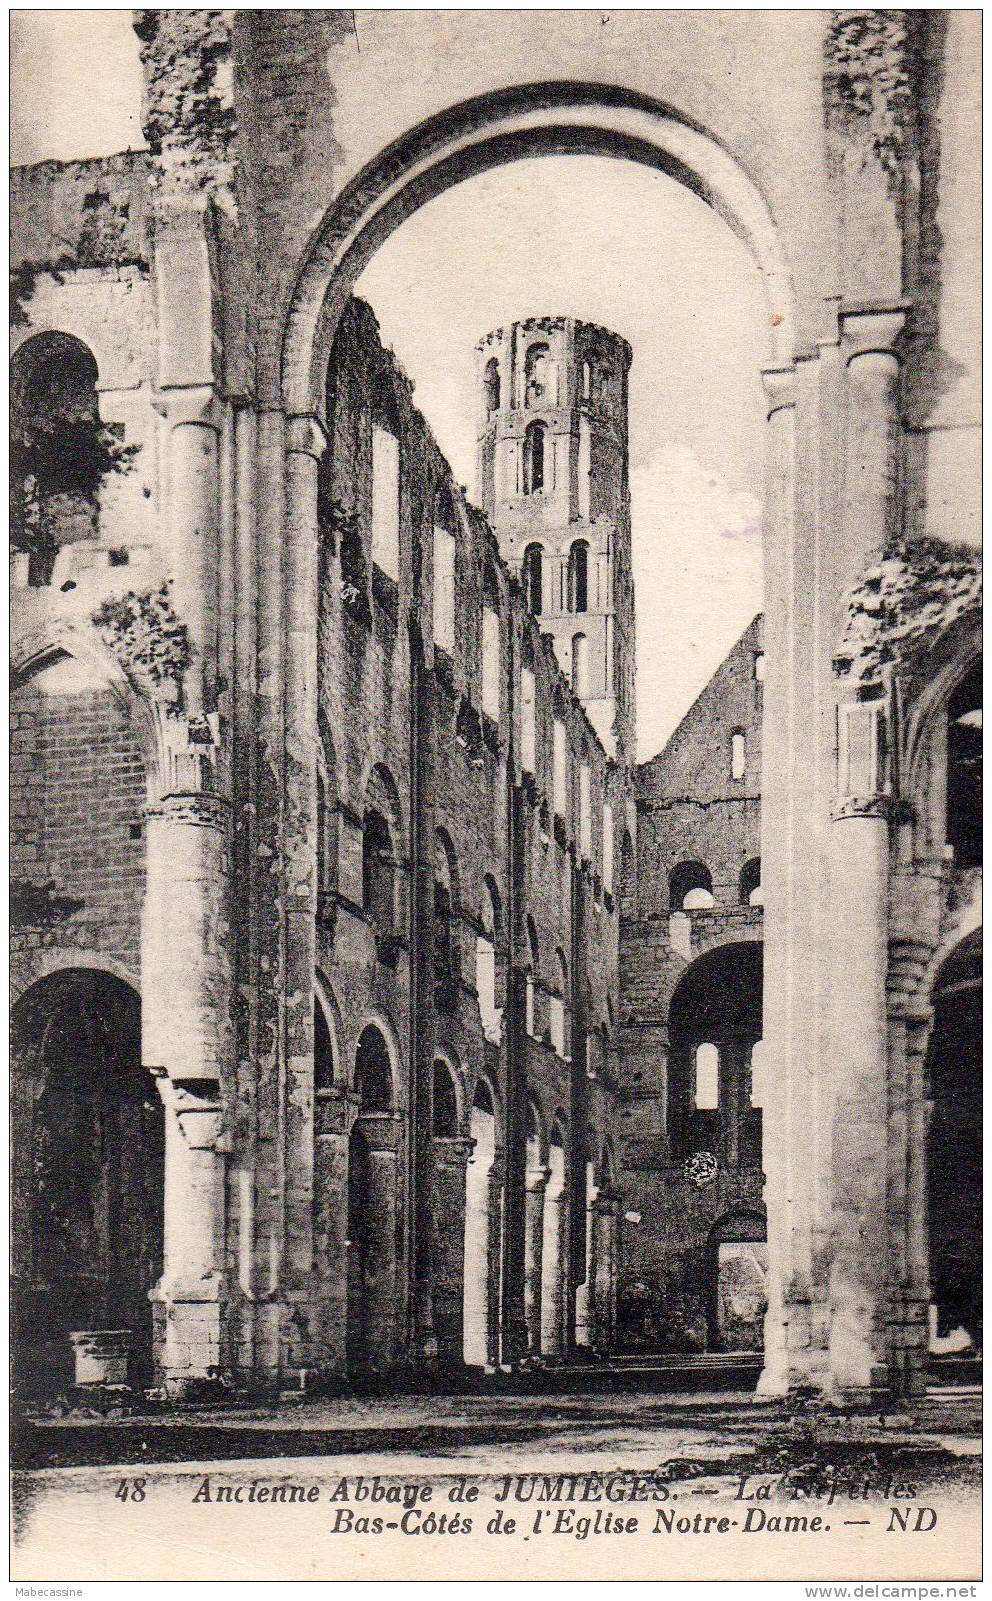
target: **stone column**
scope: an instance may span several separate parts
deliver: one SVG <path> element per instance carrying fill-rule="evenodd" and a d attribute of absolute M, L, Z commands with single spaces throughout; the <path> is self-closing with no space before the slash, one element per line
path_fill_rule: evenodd
<path fill-rule="evenodd" d="M 367 1366 L 373 1372 L 387 1372 L 398 1361 L 400 1336 L 405 1324 L 404 1307 L 398 1303 L 402 1276 L 397 1247 L 397 1223 L 402 1214 L 402 1200 L 398 1187 L 400 1149 L 402 1141 L 402 1116 L 396 1113 L 366 1113 L 360 1116 L 360 1127 L 368 1148 L 369 1192 L 366 1200 L 369 1229 L 365 1239 L 365 1318 Z"/>
<path fill-rule="evenodd" d="M 597 1269 L 594 1287 L 596 1340 L 597 1348 L 605 1352 L 612 1350 L 616 1340 L 616 1312 L 618 1279 L 617 1244 L 619 1201 L 614 1195 L 602 1193 L 596 1204 L 596 1231 L 598 1235 L 598 1246 L 596 1254 Z"/>
<path fill-rule="evenodd" d="M 524 1290 L 525 1308 L 529 1355 L 539 1355 L 541 1350 L 541 1312 L 545 1193 L 551 1170 L 547 1168 L 530 1168 L 526 1177 L 525 1268 Z"/>
<path fill-rule="evenodd" d="M 487 1333 L 487 1366 L 498 1367 L 500 1360 L 501 1334 L 500 1326 L 501 1294 L 501 1272 L 503 1260 L 504 1211 L 506 1192 L 506 1161 L 504 1152 L 497 1149 L 488 1177 L 488 1197 L 487 1214 L 488 1242 L 487 1259 L 489 1263 Z"/>
<path fill-rule="evenodd" d="M 899 357 L 894 347 L 905 320 L 905 308 L 900 304 L 851 310 L 841 314 L 842 345 L 847 359 L 847 421 L 845 447 L 844 525 L 844 569 L 840 575 L 845 588 L 860 574 L 866 555 L 882 550 L 888 536 L 898 528 L 899 453 L 898 441 Z"/>
<path fill-rule="evenodd" d="M 575 1310 L 575 1344 L 579 1347 L 590 1348 L 596 1345 L 596 1319 L 595 1284 L 600 1244 L 597 1225 L 598 1215 L 596 1205 L 599 1193 L 593 1182 L 591 1174 L 591 1164 L 587 1164 L 586 1203 L 586 1248 L 584 1280 L 576 1287 Z"/>
<path fill-rule="evenodd" d="M 461 1136 L 434 1139 L 434 1198 L 432 1223 L 434 1240 L 433 1316 L 440 1364 L 448 1367 L 462 1365 L 464 1344 L 464 1315 L 466 1172 L 474 1141 Z"/>
<path fill-rule="evenodd" d="M 223 1314 L 225 1187 L 223 1116 L 217 1085 L 206 1079 L 182 1085 L 161 1071 L 156 1075 L 165 1110 L 165 1198 L 163 1275 L 149 1296 L 156 1308 L 156 1363 L 171 1394 L 183 1395 L 201 1381 L 217 1379 L 225 1362 Z"/>
<path fill-rule="evenodd" d="M 769 1302 L 765 1328 L 765 1365 L 757 1387 L 764 1394 L 784 1394 L 789 1385 L 790 1344 L 809 1342 L 808 1298 L 810 1273 L 808 1248 L 803 1247 L 801 1225 L 794 1212 L 795 1165 L 803 1166 L 797 1140 L 793 1068 L 790 940 L 792 905 L 793 810 L 788 780 L 795 722 L 792 646 L 794 628 L 792 572 L 795 542 L 795 457 L 796 369 L 790 365 L 766 369 L 763 378 L 768 405 L 765 531 L 766 598 L 764 628 L 766 671 L 763 694 L 762 764 L 765 775 L 761 811 L 762 878 L 765 889 L 763 1019 L 768 1085 L 764 1123 L 764 1150 L 769 1252 Z"/>
<path fill-rule="evenodd" d="M 215 708 L 217 658 L 220 551 L 218 459 L 220 422 L 213 384 L 196 384 L 166 391 L 165 416 L 169 432 L 166 458 L 167 490 L 161 536 L 168 555 L 173 605 L 188 630 L 192 656 L 183 687 L 186 712 L 194 723 Z"/>
<path fill-rule="evenodd" d="M 166 1387 L 180 1391 L 192 1380 L 214 1377 L 223 1361 L 221 1307 L 225 1254 L 224 1167 L 229 1146 L 222 1119 L 222 1085 L 230 1073 L 232 1046 L 230 944 L 228 897 L 229 807 L 219 796 L 203 793 L 164 795 L 147 812 L 146 893 L 142 926 L 142 1032 L 144 1061 L 158 1076 L 166 1114 L 166 1168 L 164 1206 L 166 1247 L 164 1272 L 152 1295 L 165 1331 L 159 1346 Z"/>
<path fill-rule="evenodd" d="M 568 1244 L 567 1229 L 566 1192 L 562 1173 L 556 1186 L 549 1186 L 544 1195 L 543 1221 L 544 1233 L 542 1248 L 542 1285 L 540 1331 L 540 1349 L 543 1356 L 560 1356 L 564 1348 L 563 1322 L 565 1301 L 564 1282 Z"/>
<path fill-rule="evenodd" d="M 832 1190 L 832 1228 L 829 1282 L 829 1387 L 842 1394 L 868 1390 L 885 1381 L 885 1347 L 891 1260 L 887 1207 L 888 1084 L 887 1015 L 889 833 L 880 762 L 884 709 L 880 701 L 840 705 L 838 797 L 833 806 L 830 865 L 832 954 L 831 970 Z"/>
<path fill-rule="evenodd" d="M 347 1365 L 348 1217 L 349 1137 L 358 1099 L 344 1090 L 318 1091 L 314 1116 L 315 1143 L 314 1158 L 314 1270 L 316 1293 L 320 1308 L 318 1347 L 318 1365 L 323 1372 L 343 1373 Z"/>

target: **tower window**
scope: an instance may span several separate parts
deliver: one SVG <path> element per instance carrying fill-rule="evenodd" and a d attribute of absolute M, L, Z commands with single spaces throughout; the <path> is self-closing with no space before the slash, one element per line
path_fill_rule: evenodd
<path fill-rule="evenodd" d="M 753 674 L 756 682 L 763 683 L 765 676 L 765 656 L 763 652 L 759 652 L 754 655 L 753 662 Z"/>
<path fill-rule="evenodd" d="M 737 782 L 745 778 L 746 757 L 745 734 L 741 731 L 734 731 L 731 740 L 731 778 Z"/>
<path fill-rule="evenodd" d="M 575 540 L 571 546 L 568 561 L 568 610 L 574 613 L 583 613 L 587 611 L 588 595 L 588 543 L 584 540 Z"/>
<path fill-rule="evenodd" d="M 603 885 L 606 892 L 612 894 L 613 888 L 614 853 L 613 816 L 612 805 L 605 803 L 603 809 Z"/>
<path fill-rule="evenodd" d="M 550 363 L 548 346 L 542 342 L 530 346 L 526 354 L 525 363 L 525 383 L 526 403 L 528 407 L 539 406 L 549 397 L 550 377 Z"/>
<path fill-rule="evenodd" d="M 543 550 L 539 544 L 531 544 L 525 549 L 522 566 L 522 579 L 526 604 L 534 616 L 540 616 L 543 609 Z"/>
<path fill-rule="evenodd" d="M 501 385 L 499 365 L 496 358 L 492 356 L 486 365 L 484 375 L 484 390 L 487 415 L 491 416 L 500 409 L 501 397 Z"/>
<path fill-rule="evenodd" d="M 543 491 L 545 484 L 545 462 L 547 427 L 543 422 L 534 422 L 527 427 L 524 443 L 523 466 L 523 488 L 525 494 L 534 494 Z"/>
<path fill-rule="evenodd" d="M 581 394 L 583 399 L 589 399 L 591 395 L 592 385 L 592 370 L 590 361 L 586 360 L 582 362 L 581 373 Z"/>
<path fill-rule="evenodd" d="M 585 860 L 591 860 L 592 854 L 591 793 L 591 776 L 589 764 L 583 761 L 579 770 L 579 833 L 580 853 Z"/>

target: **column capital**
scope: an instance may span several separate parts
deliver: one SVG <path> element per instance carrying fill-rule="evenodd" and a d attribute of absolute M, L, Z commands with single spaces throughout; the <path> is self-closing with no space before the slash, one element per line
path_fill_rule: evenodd
<path fill-rule="evenodd" d="M 796 368 L 793 363 L 766 366 L 762 368 L 761 375 L 768 405 L 767 414 L 769 418 L 779 409 L 795 407 L 797 391 Z"/>
<path fill-rule="evenodd" d="M 525 1186 L 527 1193 L 536 1193 L 544 1190 L 551 1176 L 551 1167 L 527 1169 Z"/>
<path fill-rule="evenodd" d="M 910 302 L 890 302 L 873 305 L 854 305 L 840 308 L 839 319 L 842 345 L 848 364 L 861 358 L 874 356 L 899 361 L 901 356 L 894 345 L 904 328 Z"/>
<path fill-rule="evenodd" d="M 830 809 L 831 821 L 835 822 L 858 818 L 868 818 L 888 820 L 891 807 L 891 797 L 883 793 L 873 793 L 864 795 L 837 796 L 832 800 Z"/>
<path fill-rule="evenodd" d="M 219 431 L 221 426 L 220 405 L 215 387 L 211 384 L 163 387 L 159 392 L 155 405 L 171 428 L 175 429 L 185 426 L 199 426 Z"/>
<path fill-rule="evenodd" d="M 188 824 L 193 826 L 210 827 L 224 831 L 227 827 L 231 810 L 231 803 L 228 798 L 212 791 L 195 791 L 170 793 L 160 796 L 146 807 L 146 819 L 159 819 L 174 824 Z"/>
<path fill-rule="evenodd" d="M 314 413 L 300 413 L 286 417 L 285 449 L 287 454 L 303 454 L 311 456 L 314 460 L 319 461 L 323 455 L 328 441 L 327 433 L 319 417 Z"/>

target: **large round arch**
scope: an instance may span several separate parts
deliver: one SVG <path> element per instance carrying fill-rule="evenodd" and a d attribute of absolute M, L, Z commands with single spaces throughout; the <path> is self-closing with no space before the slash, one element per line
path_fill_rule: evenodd
<path fill-rule="evenodd" d="M 672 176 L 713 207 L 750 249 L 765 284 L 770 335 L 769 359 L 774 363 L 790 362 L 794 345 L 793 293 L 790 275 L 767 202 L 744 167 L 718 142 L 670 106 L 616 86 L 575 82 L 553 82 L 519 86 L 467 100 L 421 123 L 388 146 L 343 189 L 312 236 L 288 309 L 282 352 L 282 398 L 290 415 L 321 414 L 324 371 L 337 325 L 356 279 L 385 239 L 418 208 L 458 182 L 510 161 L 550 154 L 596 155 L 636 161 Z"/>
<path fill-rule="evenodd" d="M 982 1015 L 982 929 L 975 929 L 946 957 L 935 978 L 932 993 L 934 1020 L 927 1057 L 928 1096 L 932 1109 L 927 1138 L 928 1221 L 931 1298 L 930 1348 L 933 1356 L 973 1355 L 982 1343 Z"/>
<path fill-rule="evenodd" d="M 164 1111 L 151 1075 L 141 1064 L 141 1006 L 137 991 L 110 972 L 70 966 L 38 980 L 19 998 L 12 1015 L 12 1094 L 14 1312 L 21 1365 L 17 1378 L 28 1393 L 51 1395 L 73 1383 L 70 1333 L 103 1329 L 126 1330 L 130 1336 L 129 1381 L 140 1386 L 152 1381 L 152 1319 L 148 1296 L 163 1268 Z"/>

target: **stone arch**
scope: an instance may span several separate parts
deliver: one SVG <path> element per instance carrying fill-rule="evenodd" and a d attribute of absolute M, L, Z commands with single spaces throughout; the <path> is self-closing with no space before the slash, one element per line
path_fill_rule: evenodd
<path fill-rule="evenodd" d="M 432 1111 L 432 1133 L 434 1138 L 456 1138 L 464 1127 L 465 1099 L 462 1077 L 455 1058 L 445 1047 L 435 1046 L 433 1058 Z"/>
<path fill-rule="evenodd" d="M 332 988 L 323 974 L 318 971 L 315 976 L 314 997 L 314 1090 L 329 1090 L 342 1083 L 345 1077 L 342 1066 L 340 1049 L 341 1029 L 340 1012 Z"/>
<path fill-rule="evenodd" d="M 326 358 L 339 318 L 358 276 L 384 240 L 421 205 L 461 180 L 510 161 L 548 153 L 596 154 L 637 161 L 669 174 L 714 208 L 750 249 L 766 286 L 772 361 L 790 361 L 794 344 L 793 292 L 790 274 L 768 204 L 744 166 L 713 137 L 668 104 L 615 86 L 575 82 L 554 82 L 513 87 L 467 100 L 419 124 L 387 147 L 350 182 L 327 211 L 311 239 L 288 306 L 281 357 L 281 396 L 291 415 L 319 413 Z"/>
<path fill-rule="evenodd" d="M 767 1302 L 767 1223 L 764 1211 L 758 1207 L 745 1205 L 730 1207 L 714 1220 L 706 1239 L 706 1305 L 708 1350 L 737 1350 L 761 1351 L 763 1343 L 763 1323 Z"/>

